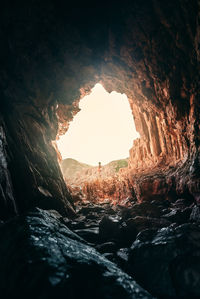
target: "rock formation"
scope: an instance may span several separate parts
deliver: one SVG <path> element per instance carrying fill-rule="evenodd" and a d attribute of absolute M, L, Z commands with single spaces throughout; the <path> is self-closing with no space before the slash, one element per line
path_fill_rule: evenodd
<path fill-rule="evenodd" d="M 115 160 L 99 168 L 98 166 L 91 166 L 77 161 L 73 159 L 68 158 L 61 161 L 61 168 L 66 184 L 69 188 L 71 196 L 72 196 L 73 202 L 81 201 L 98 202 L 104 202 L 106 201 L 115 204 L 122 204 L 122 202 L 127 204 L 131 199 L 135 198 L 134 189 L 129 180 L 127 173 L 128 159 Z"/>
<path fill-rule="evenodd" d="M 1 294 L 6 298 L 20 297 L 25 299 L 28 295 L 32 298 L 67 298 L 94 298 L 100 299 L 103 298 L 153 298 L 150 294 L 141 288 L 132 278 L 122 271 L 114 264 L 99 254 L 95 249 L 90 247 L 82 238 L 72 232 L 63 224 L 58 220 L 62 217 L 54 211 L 46 212 L 38 209 L 31 212 L 25 217 L 21 217 L 17 219 L 13 219 L 8 226 L 1 227 L 0 232 L 2 242 L 0 247 L 1 257 L 1 279 L 0 286 Z M 15 249 L 16 244 L 20 243 L 20 247 L 16 253 Z M 13 264 L 16 266 L 15 271 L 13 271 Z M 6 240 L 6 245 L 3 241 Z M 23 276 L 26 272 L 26 277 Z"/>

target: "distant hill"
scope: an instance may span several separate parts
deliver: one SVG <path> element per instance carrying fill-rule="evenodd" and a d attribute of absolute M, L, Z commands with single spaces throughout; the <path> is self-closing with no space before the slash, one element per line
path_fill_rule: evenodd
<path fill-rule="evenodd" d="M 68 158 L 61 161 L 61 167 L 63 174 L 66 178 L 71 177 L 73 177 L 76 173 L 93 167 L 93 166 L 88 165 L 80 162 L 74 159 Z"/>
<path fill-rule="evenodd" d="M 108 163 L 108 164 L 104 166 L 102 167 L 111 168 L 116 172 L 118 172 L 120 168 L 124 168 L 128 166 L 128 158 L 125 159 L 115 160 Z"/>
<path fill-rule="evenodd" d="M 99 178 L 100 174 L 98 170 L 98 166 L 93 166 L 86 164 L 80 162 L 74 159 L 69 158 L 65 159 L 61 162 L 61 168 L 64 176 L 68 181 L 80 183 L 80 182 L 93 180 Z M 101 167 L 101 178 L 106 178 L 114 175 L 119 172 L 119 169 L 124 168 L 128 166 L 128 157 L 127 159 L 123 159 L 112 161 L 105 165 Z"/>

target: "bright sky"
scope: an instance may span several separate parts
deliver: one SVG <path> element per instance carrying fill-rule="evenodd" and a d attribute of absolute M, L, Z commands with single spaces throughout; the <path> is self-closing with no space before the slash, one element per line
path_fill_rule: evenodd
<path fill-rule="evenodd" d="M 139 133 L 136 130 L 127 96 L 114 91 L 109 93 L 105 90 L 101 84 L 96 84 L 89 95 L 80 100 L 79 106 L 81 111 L 77 113 L 72 121 L 66 134 L 60 137 L 60 138 L 57 142 L 58 147 L 63 159 L 68 158 L 72 158 L 87 164 L 97 166 L 99 161 L 104 165 L 111 161 L 129 157 L 129 150 L 133 144 L 133 140 L 139 137 Z"/>

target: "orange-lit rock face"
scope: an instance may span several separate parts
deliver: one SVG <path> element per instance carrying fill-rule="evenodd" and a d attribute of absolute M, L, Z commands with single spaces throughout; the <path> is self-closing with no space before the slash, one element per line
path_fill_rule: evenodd
<path fill-rule="evenodd" d="M 133 202 L 135 198 L 132 193 L 133 187 L 129 184 L 129 180 L 126 178 L 118 176 L 110 177 L 105 179 L 99 178 L 99 179 L 87 181 L 86 179 L 82 184 L 75 184 L 71 185 L 70 182 L 66 181 L 70 191 L 73 199 L 75 203 L 78 202 L 91 202 L 96 203 L 100 202 L 113 204 L 116 205 L 118 204 L 129 205 Z"/>
<path fill-rule="evenodd" d="M 130 183 L 129 179 L 127 175 L 127 168 L 126 166 L 128 162 L 127 159 L 115 161 L 113 161 L 104 166 L 98 167 L 88 166 L 84 164 L 84 168 L 76 170 L 75 167 L 71 167 L 71 165 L 66 166 L 67 159 L 61 163 L 61 168 L 67 185 L 70 189 L 74 202 L 78 201 L 103 202 L 109 202 L 113 204 L 120 204 L 124 203 L 130 204 L 130 201 L 135 199 L 134 190 Z M 125 164 L 119 168 L 118 161 L 123 161 Z M 70 159 L 76 163 L 80 163 L 75 160 Z"/>
<path fill-rule="evenodd" d="M 82 192 L 83 196 L 83 200 L 94 202 L 105 202 L 110 203 L 115 205 L 120 204 L 129 205 L 133 202 L 135 198 L 133 197 L 132 190 L 133 189 L 129 182 L 128 178 L 123 176 L 117 175 L 116 176 L 110 177 L 104 179 L 100 178 L 96 180 L 83 183 Z M 73 191 L 72 189 L 72 193 L 73 195 Z"/>
<path fill-rule="evenodd" d="M 76 102 L 74 102 L 73 105 L 64 105 L 62 104 L 58 105 L 56 112 L 58 120 L 58 132 L 57 137 L 58 139 L 60 135 L 64 135 L 68 129 L 69 125 L 69 123 L 73 118 L 74 115 L 80 110 Z"/>
<path fill-rule="evenodd" d="M 171 124 L 162 110 L 159 110 L 151 105 L 148 107 L 139 104 L 131 98 L 129 99 L 137 130 L 140 134 L 141 138 L 137 139 L 133 142 L 133 146 L 130 150 L 130 156 L 127 168 L 123 169 L 119 174 L 115 175 L 109 173 L 99 176 L 98 172 L 96 173 L 87 170 L 83 171 L 73 178 L 65 177 L 65 180 L 70 189 L 75 201 L 79 199 L 94 201 L 101 201 L 106 200 L 116 204 L 124 201 L 128 198 L 134 198 L 136 193 L 138 200 L 146 200 L 154 198 L 159 198 L 171 192 L 172 184 L 167 183 L 165 178 L 157 178 L 143 181 L 142 175 L 154 173 L 157 171 L 165 171 L 170 167 L 180 166 L 184 162 L 188 155 L 188 148 L 186 143 L 184 134 L 180 135 L 183 128 L 179 122 L 175 127 Z M 73 115 L 78 111 L 76 101 L 76 106 L 67 106 L 61 105 L 59 120 L 62 124 L 58 126 L 63 129 L 58 131 L 58 134 L 62 134 L 68 130 L 68 120 L 72 120 Z M 64 112 L 66 107 L 67 113 L 71 108 L 70 116 Z M 106 79 L 102 76 L 101 81 L 103 84 Z M 141 184 L 141 188 L 137 187 Z M 125 89 L 120 89 L 121 92 Z"/>
<path fill-rule="evenodd" d="M 141 112 L 142 109 L 133 104 L 133 112 L 135 119 L 136 126 L 141 135 L 140 139 L 134 141 L 133 147 L 130 151 L 130 168 L 136 168 L 139 172 L 142 168 L 142 170 L 146 170 L 149 168 L 154 168 L 157 166 L 161 167 L 168 165 L 174 165 L 188 155 L 188 151 L 184 136 L 180 136 L 180 134 L 182 127 L 177 128 L 171 127 L 164 115 L 162 111 L 159 113 L 155 113 L 154 111 L 144 112 L 146 111 Z"/>

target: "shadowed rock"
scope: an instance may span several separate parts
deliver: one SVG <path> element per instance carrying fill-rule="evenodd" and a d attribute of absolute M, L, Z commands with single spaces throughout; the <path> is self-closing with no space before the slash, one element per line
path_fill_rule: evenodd
<path fill-rule="evenodd" d="M 185 224 L 174 228 L 164 228 L 158 231 L 152 230 L 147 230 L 140 233 L 131 248 L 128 263 L 129 271 L 140 284 L 147 289 L 160 298 L 199 298 L 200 294 L 200 230 L 199 226 L 192 224 Z"/>
<path fill-rule="evenodd" d="M 3 298 L 50 298 L 89 298 L 93 299 L 128 298 L 152 298 L 149 294 L 140 287 L 135 281 L 122 271 L 115 265 L 99 254 L 96 250 L 81 242 L 79 237 L 68 229 L 65 225 L 61 223 L 57 214 L 37 209 L 25 216 L 17 217 L 0 228 L 0 263 L 1 267 L 0 278 L 0 291 Z"/>

